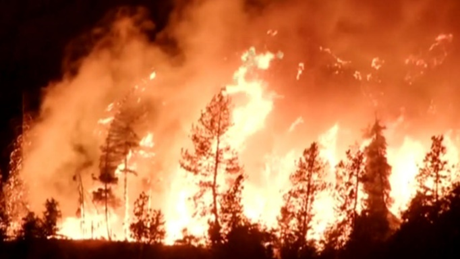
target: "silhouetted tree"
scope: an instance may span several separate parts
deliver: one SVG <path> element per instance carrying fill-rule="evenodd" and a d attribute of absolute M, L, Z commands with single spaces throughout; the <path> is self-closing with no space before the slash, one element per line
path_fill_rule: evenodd
<path fill-rule="evenodd" d="M 409 220 L 415 222 L 428 221 L 427 224 L 431 224 L 438 215 L 442 211 L 440 199 L 447 194 L 451 186 L 450 171 L 447 160 L 443 157 L 446 153 L 446 148 L 443 143 L 443 135 L 438 136 L 433 136 L 430 151 L 426 154 L 418 173 L 416 176 L 417 186 L 417 191 L 408 208 L 402 215 L 403 220 L 407 223 Z"/>
<path fill-rule="evenodd" d="M 243 213 L 242 195 L 244 179 L 244 175 L 239 175 L 236 179 L 231 188 L 227 192 L 222 195 L 220 203 L 221 207 L 221 211 L 222 231 L 224 235 L 227 235 L 231 230 L 243 225 L 247 222 Z"/>
<path fill-rule="evenodd" d="M 59 229 L 57 225 L 58 221 L 61 219 L 62 215 L 61 211 L 60 211 L 58 202 L 55 199 L 51 198 L 52 199 L 47 199 L 45 205 L 45 210 L 43 213 L 42 223 L 42 227 L 43 235 L 46 237 L 54 237 L 56 236 Z"/>
<path fill-rule="evenodd" d="M 115 161 L 119 160 L 114 158 L 110 151 L 113 147 L 111 145 L 110 134 L 106 140 L 106 144 L 102 149 L 102 153 L 99 168 L 100 172 L 97 178 L 104 186 L 99 188 L 95 191 L 93 191 L 93 201 L 97 204 L 102 204 L 104 208 L 105 219 L 108 239 L 110 240 L 111 238 L 108 219 L 109 217 L 109 207 L 115 208 L 119 206 L 119 200 L 114 194 L 112 190 L 112 186 L 118 184 L 118 179 L 115 175 L 115 171 L 117 167 Z"/>
<path fill-rule="evenodd" d="M 377 119 L 371 128 L 368 136 L 372 139 L 369 145 L 365 150 L 366 161 L 363 185 L 367 197 L 364 201 L 364 215 L 375 219 L 375 228 L 372 229 L 373 235 L 377 240 L 381 240 L 388 234 L 389 228 L 388 218 L 389 214 L 388 208 L 392 202 L 390 197 L 391 185 L 390 187 L 389 177 L 391 173 L 391 166 L 388 164 L 386 152 L 387 146 L 386 140 L 383 134 L 384 126 L 383 127 Z"/>
<path fill-rule="evenodd" d="M 448 161 L 443 157 L 446 153 L 446 148 L 443 144 L 444 137 L 441 135 L 432 137 L 432 143 L 430 151 L 426 155 L 423 162 L 423 167 L 419 171 L 416 177 L 418 185 L 418 190 L 424 197 L 426 202 L 433 204 L 438 202 L 439 198 L 446 194 L 450 186 L 450 170 L 448 167 Z"/>
<path fill-rule="evenodd" d="M 21 229 L 19 233 L 19 239 L 25 240 L 29 240 L 39 238 L 43 238 L 45 237 L 42 226 L 42 222 L 39 217 L 34 214 L 36 213 L 30 212 L 23 218 L 23 221 Z"/>
<path fill-rule="evenodd" d="M 294 173 L 290 175 L 290 181 L 292 185 L 291 189 L 284 196 L 285 203 L 281 209 L 281 214 L 278 220 L 280 232 L 280 236 L 284 253 L 304 253 L 309 250 L 307 245 L 308 233 L 311 227 L 311 221 L 314 215 L 313 208 L 317 195 L 327 187 L 323 179 L 325 176 L 325 162 L 320 158 L 318 145 L 315 141 L 309 148 L 304 150 L 302 156 L 297 163 L 297 169 Z M 291 257 L 287 255 L 282 257 Z"/>
<path fill-rule="evenodd" d="M 165 237 L 166 232 L 164 227 L 165 223 L 163 213 L 159 210 L 152 210 L 147 208 L 147 204 L 149 200 L 149 198 L 143 191 L 135 202 L 134 208 L 134 212 L 135 220 L 130 224 L 131 235 L 135 240 L 139 242 L 143 242 L 151 244 L 155 243 L 156 244 L 162 243 Z"/>
<path fill-rule="evenodd" d="M 363 189 L 367 196 L 364 200 L 363 209 L 360 215 L 355 218 L 352 231 L 348 242 L 346 248 L 348 256 L 356 258 L 367 258 L 375 253 L 376 249 L 389 237 L 390 231 L 390 225 L 388 220 L 391 215 L 388 208 L 391 204 L 390 193 L 391 189 L 389 181 L 389 177 L 391 173 L 391 167 L 388 163 L 386 156 L 387 143 L 383 133 L 384 128 L 377 119 L 366 136 L 371 139 L 370 143 L 365 149 L 364 153 L 366 161 L 363 179 Z"/>
<path fill-rule="evenodd" d="M 193 198 L 197 205 L 197 210 L 203 216 L 210 212 L 213 217 L 210 221 L 210 226 L 209 231 L 211 243 L 216 244 L 221 242 L 221 228 L 218 198 L 221 193 L 220 187 L 217 179 L 223 176 L 228 179 L 233 179 L 241 174 L 242 169 L 238 162 L 237 155 L 225 141 L 224 137 L 229 128 L 232 126 L 230 110 L 230 99 L 222 89 L 219 93 L 214 96 L 203 112 L 202 112 L 197 125 L 193 125 L 191 138 L 194 147 L 192 151 L 186 150 L 182 150 L 182 158 L 180 162 L 181 167 L 199 179 L 199 190 Z M 204 204 L 203 197 L 210 192 L 212 196 L 212 204 Z"/>
<path fill-rule="evenodd" d="M 244 180 L 244 175 L 239 175 L 235 180 L 231 188 L 226 191 L 221 197 L 220 201 L 221 211 L 220 215 L 221 219 L 223 239 L 223 246 L 224 258 L 225 255 L 237 258 L 271 258 L 269 252 L 272 251 L 265 246 L 266 243 L 273 241 L 273 234 L 269 231 L 264 229 L 259 225 L 255 224 L 251 224 L 244 214 L 242 200 L 242 195 Z"/>
<path fill-rule="evenodd" d="M 86 216 L 86 201 L 85 197 L 86 195 L 86 191 L 84 187 L 82 173 L 93 165 L 93 161 L 92 159 L 83 145 L 79 144 L 73 146 L 75 152 L 85 158 L 84 162 L 78 165 L 72 178 L 72 180 L 76 183 L 77 187 L 78 195 L 78 208 L 76 212 L 76 216 L 80 219 L 80 229 L 81 233 L 85 234 L 86 230 L 85 224 Z"/>
<path fill-rule="evenodd" d="M 273 232 L 258 224 L 252 224 L 248 222 L 247 223 L 236 226 L 229 231 L 225 238 L 226 241 L 223 245 L 223 250 L 225 254 L 225 258 L 259 258 L 263 259 L 265 258 L 270 259 L 274 257 L 273 253 L 273 249 L 271 245 L 277 239 Z"/>
<path fill-rule="evenodd" d="M 117 168 L 122 165 L 120 170 L 124 177 L 123 182 L 123 199 L 125 211 L 125 215 L 123 223 L 125 234 L 125 238 L 127 238 L 129 229 L 128 222 L 128 194 L 128 174 L 137 174 L 129 167 L 128 160 L 128 155 L 139 147 L 139 138 L 134 130 L 134 126 L 141 118 L 145 113 L 145 107 L 138 105 L 139 97 L 134 95 L 139 88 L 136 86 L 129 91 L 121 100 L 112 104 L 109 110 L 114 111 L 113 118 L 110 123 L 106 139 L 104 144 L 101 148 L 102 152 L 100 159 L 99 174 L 97 178 L 104 186 L 93 192 L 93 200 L 98 203 L 102 203 L 104 207 L 108 238 L 111 239 L 108 221 L 109 207 L 115 208 L 119 207 L 120 203 L 119 199 L 115 196 L 112 190 L 112 186 L 118 184 L 118 179 L 115 175 Z"/>
<path fill-rule="evenodd" d="M 178 240 L 175 241 L 175 244 L 178 245 L 194 246 L 198 246 L 198 245 L 200 241 L 197 237 L 189 233 L 189 232 L 187 228 L 183 228 L 181 232 L 181 234 L 182 238 Z"/>
<path fill-rule="evenodd" d="M 346 151 L 346 161 L 340 161 L 336 168 L 336 181 L 334 190 L 334 194 L 336 201 L 336 205 L 335 210 L 337 214 L 338 222 L 328 230 L 326 241 L 329 248 L 336 249 L 342 247 L 347 239 L 356 219 L 358 215 L 357 208 L 360 200 L 359 193 L 360 183 L 364 175 L 364 166 L 365 168 L 364 154 L 361 150 L 357 149 L 353 151 L 350 149 Z"/>

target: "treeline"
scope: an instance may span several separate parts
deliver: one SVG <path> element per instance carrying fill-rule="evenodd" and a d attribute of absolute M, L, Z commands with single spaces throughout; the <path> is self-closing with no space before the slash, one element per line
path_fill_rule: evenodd
<path fill-rule="evenodd" d="M 459 258 L 460 250 L 460 186 L 451 178 L 453 167 L 445 158 L 446 150 L 442 135 L 432 137 L 432 144 L 423 161 L 416 177 L 417 187 L 416 194 L 399 220 L 388 210 L 393 201 L 390 196 L 391 187 L 389 179 L 392 169 L 387 160 L 387 145 L 384 133 L 385 128 L 377 119 L 363 136 L 370 141 L 365 147 L 351 147 L 346 153 L 345 159 L 339 162 L 335 169 L 336 180 L 333 185 L 325 180 L 325 174 L 329 169 L 326 161 L 321 157 L 319 144 L 314 142 L 305 149 L 296 163 L 296 170 L 290 174 L 291 189 L 283 195 L 284 203 L 280 210 L 277 227 L 271 229 L 251 221 L 243 214 L 242 193 L 246 178 L 244 168 L 239 161 L 238 152 L 233 149 L 227 132 L 232 127 L 231 100 L 223 88 L 203 110 L 197 123 L 192 126 L 190 138 L 194 147 L 181 150 L 180 166 L 196 179 L 198 192 L 193 196 L 197 216 L 208 218 L 209 227 L 204 248 L 212 258 L 374 258 Z M 99 174 L 93 177 L 100 183 L 100 188 L 93 192 L 93 201 L 101 206 L 104 210 L 108 239 L 112 236 L 108 218 L 111 210 L 127 204 L 127 177 L 137 174 L 130 166 L 126 158 L 131 153 L 141 148 L 133 124 L 142 119 L 145 110 L 130 106 L 127 99 L 117 104 L 100 157 Z M 134 219 L 124 223 L 130 237 L 140 243 L 153 244 L 162 244 L 165 237 L 165 219 L 161 211 L 152 209 L 148 204 L 150 197 L 142 192 L 134 205 Z M 41 218 L 30 212 L 24 219 L 19 238 L 48 238 L 57 237 L 57 221 L 61 215 L 56 202 L 51 199 L 46 202 L 46 210 Z M 311 235 L 315 213 L 314 206 L 318 202 L 318 195 L 326 189 L 332 189 L 337 217 L 334 225 L 328 226 L 323 240 L 312 240 Z M 0 232 L 4 238 L 10 222 L 6 199 L 2 199 Z M 122 170 L 124 197 L 116 197 L 112 188 L 119 183 L 115 170 Z M 188 235 L 184 230 L 184 236 L 177 244 L 193 246 L 198 238 Z M 76 175 L 76 181 L 81 183 L 81 176 Z M 80 192 L 80 205 L 84 198 Z M 79 210 L 82 214 L 85 209 L 80 206 Z"/>

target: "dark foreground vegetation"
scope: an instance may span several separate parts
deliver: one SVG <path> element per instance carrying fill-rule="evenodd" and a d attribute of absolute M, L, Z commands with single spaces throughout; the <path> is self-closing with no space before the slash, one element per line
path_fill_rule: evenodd
<path fill-rule="evenodd" d="M 289 259 L 312 258 L 336 259 L 385 258 L 460 258 L 460 186 L 458 182 L 458 167 L 445 159 L 446 149 L 443 136 L 433 136 L 431 146 L 419 168 L 416 178 L 415 195 L 400 220 L 388 210 L 392 202 L 390 195 L 391 188 L 389 179 L 392 169 L 387 160 L 384 127 L 377 119 L 366 132 L 365 139 L 370 140 L 365 148 L 351 147 L 346 153 L 346 158 L 335 167 L 336 180 L 333 184 L 326 181 L 324 176 L 328 168 L 319 153 L 321 147 L 315 142 L 305 149 L 296 163 L 296 170 L 290 174 L 291 187 L 283 196 L 284 202 L 279 214 L 277 226 L 271 229 L 249 221 L 243 213 L 242 194 L 246 177 L 243 166 L 239 163 L 238 154 L 225 139 L 226 132 L 232 127 L 230 98 L 223 90 L 214 96 L 192 129 L 191 139 L 194 148 L 182 151 L 180 166 L 198 180 L 199 191 L 194 197 L 197 215 L 208 218 L 209 227 L 205 242 L 199 247 L 196 237 L 186 235 L 173 246 L 163 246 L 166 231 L 163 211 L 149 208 L 150 197 L 142 192 L 134 204 L 133 218 L 129 224 L 130 236 L 136 243 L 111 242 L 111 227 L 107 219 L 112 210 L 126 205 L 126 188 L 127 178 L 137 176 L 125 158 L 130 151 L 135 152 L 139 147 L 139 140 L 135 132 L 134 122 L 141 118 L 142 109 L 132 108 L 126 99 L 117 104 L 117 111 L 108 131 L 106 140 L 101 150 L 99 175 L 93 177 L 100 187 L 92 193 L 93 202 L 99 206 L 105 215 L 108 241 L 72 241 L 59 239 L 58 225 L 61 215 L 57 200 L 51 199 L 46 200 L 44 212 L 40 216 L 29 211 L 24 200 L 24 193 L 18 172 L 13 166 L 9 179 L 3 182 L 0 203 L 0 258 L 223 258 L 276 258 Z M 328 227 L 323 239 L 312 241 L 311 235 L 315 213 L 313 206 L 319 194 L 326 189 L 331 191 L 335 202 L 336 221 Z M 119 180 L 115 173 L 116 167 L 123 161 L 124 198 L 120 199 L 112 190 Z M 80 172 L 74 178 L 79 193 L 83 193 Z M 227 178 L 228 187 L 218 188 L 217 177 Z M 79 195 L 79 215 L 84 220 L 83 195 Z M 20 166 L 20 161 L 12 154 L 13 165 Z M 204 200 L 204 193 L 212 194 L 212 201 Z"/>

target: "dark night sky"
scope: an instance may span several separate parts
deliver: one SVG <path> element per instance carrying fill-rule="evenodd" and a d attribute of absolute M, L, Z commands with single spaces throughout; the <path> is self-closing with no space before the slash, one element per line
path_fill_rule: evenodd
<path fill-rule="evenodd" d="M 108 11 L 120 6 L 128 5 L 132 6 L 141 5 L 149 9 L 151 18 L 156 22 L 158 30 L 166 25 L 173 1 L 165 0 L 132 0 L 3 0 L 0 10 L 0 58 L 0 81 L 2 86 L 0 92 L 0 100 L 2 107 L 0 114 L 0 131 L 1 169 L 6 170 L 13 137 L 18 133 L 17 129 L 21 121 L 22 101 L 22 92 L 25 91 L 29 97 L 27 110 L 37 110 L 39 105 L 40 89 L 47 85 L 49 81 L 59 79 L 61 72 L 62 59 L 64 51 L 69 42 L 85 32 L 92 29 Z"/>

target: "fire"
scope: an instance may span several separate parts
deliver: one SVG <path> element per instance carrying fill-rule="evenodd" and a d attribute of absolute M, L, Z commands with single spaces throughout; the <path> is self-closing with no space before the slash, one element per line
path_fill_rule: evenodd
<path fill-rule="evenodd" d="M 257 55 L 254 48 L 250 48 L 249 51 L 245 52 L 242 56 L 243 65 L 237 69 L 233 76 L 234 83 L 225 87 L 225 92 L 231 96 L 243 94 L 247 99 L 246 103 L 234 107 L 232 115 L 234 126 L 229 130 L 227 140 L 235 149 L 240 151 L 244 149 L 244 143 L 250 136 L 264 128 L 264 121 L 273 109 L 273 99 L 274 95 L 265 95 L 266 85 L 262 80 L 256 79 L 248 79 L 250 71 L 255 69 L 264 70 L 268 69 L 271 61 L 275 58 L 274 54 L 269 52 Z M 167 243 L 171 243 L 182 236 L 182 229 L 187 228 L 190 233 L 197 236 L 204 236 L 207 229 L 207 222 L 203 219 L 196 219 L 192 217 L 193 211 L 193 207 L 188 204 L 188 200 L 196 190 L 195 187 L 190 187 L 190 182 L 194 182 L 182 169 L 178 169 L 174 181 L 174 187 L 170 192 L 179 194 L 168 199 L 168 204 L 175 204 L 175 206 L 169 208 L 165 212 L 166 218 L 168 218 L 167 227 Z M 244 208 L 250 208 L 249 204 L 263 204 L 262 200 L 250 194 L 255 192 L 253 186 L 249 183 L 245 188 L 243 199 Z M 245 211 L 249 218 L 255 220 L 262 211 Z M 221 182 L 220 185 L 224 185 L 227 183 Z M 257 112 L 258 116 L 254 117 Z"/>
<path fill-rule="evenodd" d="M 266 122 L 274 109 L 274 99 L 278 96 L 257 72 L 269 69 L 276 57 L 281 59 L 282 55 L 269 52 L 257 53 L 255 48 L 251 48 L 241 56 L 242 65 L 234 72 L 232 83 L 225 86 L 225 92 L 235 100 L 232 116 L 234 125 L 229 131 L 226 141 L 230 142 L 232 147 L 240 152 L 246 149 L 245 143 L 254 135 L 264 130 Z M 303 147 L 299 146 L 285 152 L 272 151 L 261 158 L 263 165 L 257 174 L 248 173 L 248 180 L 245 184 L 242 200 L 246 217 L 254 222 L 259 222 L 274 229 L 283 202 L 281 194 L 290 188 L 289 176 L 295 169 L 295 161 L 300 155 Z M 183 236 L 183 230 L 198 237 L 205 237 L 208 226 L 205 219 L 193 216 L 194 206 L 190 199 L 196 188 L 193 183 L 194 179 L 178 166 L 171 174 L 170 183 L 162 195 L 163 202 L 155 203 L 153 186 L 148 187 L 147 192 L 150 198 L 149 208 L 157 208 L 160 204 L 166 220 L 166 244 L 172 244 Z M 388 152 L 388 159 L 392 169 L 390 180 L 392 188 L 391 195 L 394 201 L 390 210 L 396 217 L 400 217 L 402 211 L 407 208 L 408 204 L 415 193 L 415 175 L 428 147 L 428 143 L 419 141 L 410 136 L 405 136 L 400 147 L 389 143 Z M 324 179 L 330 186 L 318 196 L 314 209 L 313 229 L 309 238 L 318 241 L 322 239 L 327 228 L 338 220 L 334 210 L 334 200 L 332 194 L 336 166 L 343 157 L 344 148 L 338 145 L 338 135 L 342 128 L 339 123 L 335 123 L 317 138 L 321 149 L 320 154 L 327 163 L 327 179 Z M 73 239 L 108 238 L 104 214 L 85 195 L 80 205 L 80 215 L 76 217 L 66 216 L 60 227 L 60 235 Z M 128 153 L 124 162 L 119 164 L 114 173 L 122 179 L 126 165 L 138 171 L 138 175 L 146 176 L 152 183 L 154 177 L 146 173 L 150 164 L 146 166 L 144 161 L 155 162 L 155 152 L 154 132 L 148 130 L 139 142 L 139 149 Z M 129 233 L 129 225 L 133 215 L 131 206 L 134 196 L 128 194 L 141 191 L 128 188 L 123 194 L 123 185 L 119 184 L 116 188 L 117 195 L 123 198 L 122 210 L 111 209 L 108 225 L 112 227 L 110 239 L 131 240 Z M 102 138 L 112 122 L 119 103 L 115 102 L 108 105 L 107 110 L 108 116 L 99 120 L 96 135 Z M 454 132 L 446 132 L 445 137 L 448 152 L 447 159 L 455 165 L 460 161 Z M 156 72 L 152 72 L 148 78 L 135 86 L 132 91 L 144 92 L 149 83 L 157 77 Z M 351 63 L 335 56 L 330 49 L 320 47 L 322 51 L 327 53 L 336 60 L 334 67 L 338 69 Z M 304 120 L 299 116 L 285 132 L 292 133 Z M 371 63 L 372 68 L 379 70 L 385 62 L 379 58 L 374 58 Z M 296 77 L 297 81 L 304 70 L 304 63 L 299 63 Z M 438 38 L 436 47 L 444 41 L 451 40 L 452 35 Z M 363 140 L 359 145 L 360 149 L 366 148 L 370 140 Z M 362 81 L 361 72 L 356 71 L 354 77 Z M 452 181 L 457 180 L 456 170 L 452 170 Z M 254 177 L 261 183 L 255 184 Z M 391 132 L 387 138 L 392 141 Z"/>

